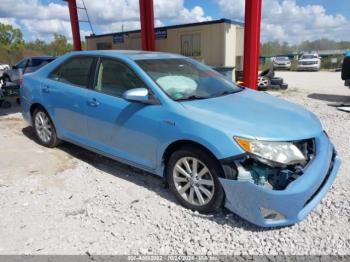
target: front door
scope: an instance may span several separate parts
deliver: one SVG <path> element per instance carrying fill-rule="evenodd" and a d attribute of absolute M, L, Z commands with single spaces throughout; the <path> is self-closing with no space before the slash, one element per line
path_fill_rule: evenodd
<path fill-rule="evenodd" d="M 161 105 L 148 105 L 129 102 L 123 99 L 122 95 L 126 90 L 141 87 L 147 88 L 137 75 L 126 65 L 121 61 L 105 58 L 101 58 L 97 70 L 96 78 L 93 89 L 87 91 L 87 98 L 86 109 L 88 133 L 89 138 L 94 147 L 106 153 L 148 169 L 155 169 L 157 147 L 159 143 L 157 136 L 159 125 L 159 121 L 155 116 L 161 109 Z"/>

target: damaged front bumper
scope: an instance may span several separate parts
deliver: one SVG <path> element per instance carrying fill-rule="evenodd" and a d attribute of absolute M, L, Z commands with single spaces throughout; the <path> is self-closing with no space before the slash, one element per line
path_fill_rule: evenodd
<path fill-rule="evenodd" d="M 254 224 L 264 227 L 271 227 L 292 225 L 299 222 L 305 218 L 321 200 L 325 195 L 331 186 L 337 174 L 341 162 L 332 144 L 326 134 L 322 133 L 321 135 L 315 138 L 316 148 L 316 156 L 305 169 L 303 175 L 292 182 L 283 190 L 275 190 L 262 187 L 248 181 L 243 181 L 220 178 L 220 181 L 224 189 L 226 196 L 225 207 L 241 217 Z"/>

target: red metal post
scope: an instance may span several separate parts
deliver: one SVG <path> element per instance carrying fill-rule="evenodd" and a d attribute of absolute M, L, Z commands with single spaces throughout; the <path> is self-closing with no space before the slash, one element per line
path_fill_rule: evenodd
<path fill-rule="evenodd" d="M 148 51 L 154 51 L 155 49 L 155 43 L 154 22 L 154 15 L 153 4 L 153 0 L 139 0 L 140 12 L 141 29 L 141 33 L 142 49 Z"/>
<path fill-rule="evenodd" d="M 70 17 L 72 33 L 73 38 L 73 42 L 74 50 L 77 51 L 81 51 L 81 41 L 80 36 L 79 23 L 77 9 L 76 0 L 68 0 L 68 4 Z"/>
<path fill-rule="evenodd" d="M 260 40 L 261 12 L 262 8 L 262 0 L 245 0 L 245 21 L 244 44 L 244 57 L 243 78 L 244 86 L 257 90 L 257 86 L 258 70 L 259 62 Z"/>

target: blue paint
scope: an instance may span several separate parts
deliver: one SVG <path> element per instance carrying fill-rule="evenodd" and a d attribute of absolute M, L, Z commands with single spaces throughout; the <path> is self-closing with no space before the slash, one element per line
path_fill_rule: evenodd
<path fill-rule="evenodd" d="M 330 176 L 319 192 L 309 204 L 304 207 L 305 202 L 320 186 L 330 166 L 333 147 L 316 116 L 302 107 L 267 94 L 246 89 L 234 94 L 207 99 L 176 102 L 166 95 L 152 79 L 137 64 L 135 60 L 171 58 L 183 58 L 181 55 L 135 51 L 84 51 L 66 54 L 34 73 L 25 75 L 21 95 L 24 118 L 32 125 L 30 109 L 35 102 L 45 107 L 54 122 L 59 138 L 69 141 L 123 162 L 146 170 L 160 176 L 164 176 L 163 155 L 169 145 L 180 140 L 193 141 L 206 147 L 219 160 L 240 155 L 245 151 L 233 140 L 234 136 L 271 141 L 288 141 L 315 138 L 317 145 L 316 157 L 307 168 L 304 174 L 282 191 L 269 190 L 247 181 L 220 179 L 226 195 L 226 207 L 252 223 L 262 226 L 280 226 L 296 223 L 304 218 L 316 205 L 329 189 L 336 175 L 340 162 L 337 156 Z M 50 72 L 66 60 L 77 55 L 84 55 L 116 58 L 127 64 L 144 82 L 160 103 L 149 105 L 129 102 L 121 98 L 99 93 L 91 89 L 71 86 L 47 78 Z M 260 213 L 261 207 L 274 209 L 284 214 L 287 219 L 280 221 L 268 221 L 263 219 Z M 94 108 L 86 104 L 98 100 L 99 106 Z M 50 86 L 50 94 L 42 91 L 45 86 Z"/>

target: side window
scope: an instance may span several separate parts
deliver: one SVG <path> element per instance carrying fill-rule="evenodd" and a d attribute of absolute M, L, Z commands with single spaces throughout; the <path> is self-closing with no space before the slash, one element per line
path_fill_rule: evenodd
<path fill-rule="evenodd" d="M 90 71 L 94 58 L 92 57 L 78 57 L 72 59 L 65 63 L 57 69 L 52 72 L 49 76 L 49 78 L 58 81 L 65 83 L 86 87 L 88 83 Z"/>
<path fill-rule="evenodd" d="M 131 69 L 124 64 L 115 60 L 105 59 L 102 58 L 99 67 L 98 71 L 97 80 L 94 89 L 99 92 L 111 95 L 120 97 L 127 90 L 135 88 L 145 87 L 145 85 Z"/>
<path fill-rule="evenodd" d="M 19 69 L 23 69 L 26 65 L 28 61 L 28 59 L 25 59 L 16 64 L 16 68 Z"/>

